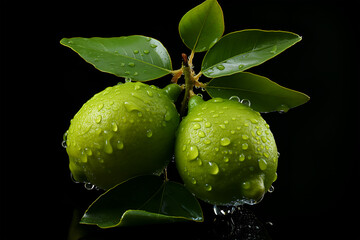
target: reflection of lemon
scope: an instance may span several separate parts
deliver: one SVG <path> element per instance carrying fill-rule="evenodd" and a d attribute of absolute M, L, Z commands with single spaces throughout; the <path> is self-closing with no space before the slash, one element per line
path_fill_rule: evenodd
<path fill-rule="evenodd" d="M 217 98 L 204 102 L 199 96 L 195 96 L 190 99 L 189 106 L 189 114 L 180 124 L 177 135 L 175 152 L 177 168 L 187 188 L 199 198 L 212 204 L 221 205 L 237 205 L 245 203 L 253 204 L 260 200 L 276 179 L 276 174 L 278 155 L 276 144 L 269 127 L 259 113 L 238 102 Z"/>
<path fill-rule="evenodd" d="M 138 82 L 134 83 L 131 82 L 107 88 L 86 102 L 72 120 L 67 135 L 66 144 L 70 162 L 70 169 L 75 180 L 82 182 L 88 182 L 102 189 L 107 189 L 133 176 L 156 173 L 160 173 L 172 157 L 176 129 L 179 122 L 179 116 L 173 102 L 180 92 L 180 86 L 173 84 L 161 89 Z"/>

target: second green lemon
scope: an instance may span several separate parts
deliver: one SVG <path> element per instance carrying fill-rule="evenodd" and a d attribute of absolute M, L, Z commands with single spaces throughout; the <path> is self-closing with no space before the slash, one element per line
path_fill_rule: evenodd
<path fill-rule="evenodd" d="M 160 173 L 172 157 L 176 130 L 179 123 L 179 115 L 173 102 L 181 91 L 178 85 L 172 84 L 162 89 L 138 82 L 131 82 L 110 87 L 97 94 L 84 104 L 72 120 L 66 138 L 67 152 L 69 156 L 69 166 L 75 181 L 90 183 L 102 189 L 108 189 L 121 182 L 135 176 L 147 174 Z"/>
<path fill-rule="evenodd" d="M 189 102 L 189 113 L 179 126 L 176 142 L 175 156 L 178 171 L 186 186 L 195 196 L 209 203 L 217 205 L 228 205 L 253 204 L 259 202 L 277 177 L 276 171 L 278 162 L 278 153 L 274 138 L 267 124 L 260 114 L 249 107 L 238 102 L 217 98 L 204 102 L 199 96 L 193 96 Z"/>

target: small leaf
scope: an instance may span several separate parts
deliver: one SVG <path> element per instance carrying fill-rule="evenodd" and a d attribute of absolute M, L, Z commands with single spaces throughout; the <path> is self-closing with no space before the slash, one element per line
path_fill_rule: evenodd
<path fill-rule="evenodd" d="M 179 33 L 181 38 L 186 46 L 190 49 L 195 52 L 200 52 L 205 51 L 212 47 L 218 40 L 222 35 L 224 31 L 224 21 L 222 9 L 216 0 L 206 0 L 206 1 L 187 12 L 182 18 L 179 24 Z"/>
<path fill-rule="evenodd" d="M 203 217 L 201 208 L 195 197 L 181 184 L 169 181 L 163 181 L 160 176 L 148 175 L 133 178 L 114 187 L 103 194 L 96 200 L 92 204 L 85 213 L 80 223 L 97 225 L 102 228 L 107 228 L 121 226 L 128 226 L 185 221 L 189 220 L 199 222 L 203 221 Z"/>
<path fill-rule="evenodd" d="M 211 97 L 219 97 L 227 99 L 231 98 L 232 96 L 236 96 L 240 98 L 249 100 L 253 109 L 260 112 L 282 111 L 286 111 L 291 108 L 304 104 L 310 99 L 306 94 L 283 87 L 265 77 L 246 72 L 243 72 L 228 76 L 212 79 L 208 84 L 206 88 Z"/>
<path fill-rule="evenodd" d="M 217 77 L 229 75 L 239 72 L 245 71 L 245 70 L 258 65 L 274 57 L 301 40 L 301 37 L 293 33 L 281 31 L 273 31 L 255 30 L 249 29 L 251 30 L 245 30 L 229 33 L 222 38 L 208 51 L 203 60 L 202 65 L 202 71 L 205 76 L 210 77 Z"/>
<path fill-rule="evenodd" d="M 170 73 L 172 69 L 170 57 L 165 47 L 156 39 L 138 35 L 134 35 L 132 36 L 124 37 L 102 38 L 97 37 L 89 38 L 63 38 L 60 43 L 70 48 L 80 55 L 86 61 L 91 64 L 96 68 L 101 71 L 113 74 L 120 77 L 129 78 L 138 81 L 146 81 L 159 78 Z"/>

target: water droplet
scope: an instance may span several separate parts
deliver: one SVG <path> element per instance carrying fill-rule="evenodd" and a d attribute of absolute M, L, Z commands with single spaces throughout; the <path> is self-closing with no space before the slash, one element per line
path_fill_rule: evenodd
<path fill-rule="evenodd" d="M 241 64 L 238 66 L 238 69 L 242 69 L 244 66 L 245 65 Z"/>
<path fill-rule="evenodd" d="M 136 103 L 128 102 L 124 102 L 125 109 L 129 112 L 136 110 L 136 111 L 140 111 L 140 107 L 135 104 Z"/>
<path fill-rule="evenodd" d="M 230 100 L 239 102 L 242 100 L 237 96 L 232 96 L 228 99 Z"/>
<path fill-rule="evenodd" d="M 85 183 L 84 186 L 86 190 L 93 190 L 95 187 L 96 186 L 90 183 Z"/>
<path fill-rule="evenodd" d="M 245 189 L 250 189 L 251 185 L 252 184 L 248 181 L 242 183 L 242 188 Z"/>
<path fill-rule="evenodd" d="M 288 112 L 289 108 L 290 109 L 287 105 L 283 104 L 279 105 L 281 106 L 278 106 L 276 110 L 280 113 L 284 113 Z"/>
<path fill-rule="evenodd" d="M 70 172 L 70 176 L 71 180 L 75 183 L 79 183 L 74 177 L 72 173 L 73 172 Z"/>
<path fill-rule="evenodd" d="M 67 146 L 66 140 L 63 140 L 61 144 L 63 148 L 65 148 L 66 150 Z"/>
<path fill-rule="evenodd" d="M 150 130 L 147 130 L 146 136 L 149 138 L 151 138 L 153 134 L 152 131 L 153 130 L 148 129 Z"/>
<path fill-rule="evenodd" d="M 276 181 L 278 176 L 276 172 L 273 180 L 274 183 Z"/>
<path fill-rule="evenodd" d="M 245 156 L 242 152 L 239 156 L 239 161 L 243 162 L 245 160 Z"/>
<path fill-rule="evenodd" d="M 89 148 L 85 148 L 84 150 L 86 155 L 91 156 L 93 155 L 91 154 L 93 154 L 91 149 Z"/>
<path fill-rule="evenodd" d="M 112 124 L 112 130 L 115 132 L 119 131 L 118 130 L 118 124 L 117 126 L 116 122 L 112 122 L 111 126 Z"/>
<path fill-rule="evenodd" d="M 266 170 L 267 168 L 267 164 L 266 160 L 261 158 L 261 159 L 258 160 L 260 170 L 261 169 L 262 170 Z"/>
<path fill-rule="evenodd" d="M 246 99 L 242 99 L 240 102 L 244 105 L 248 106 L 249 108 L 251 105 L 251 104 L 250 100 Z"/>
<path fill-rule="evenodd" d="M 133 67 L 135 67 L 135 63 L 134 62 L 130 62 L 129 61 L 128 66 Z"/>
<path fill-rule="evenodd" d="M 148 50 L 144 50 L 142 51 L 146 54 L 149 54 L 151 52 Z"/>
<path fill-rule="evenodd" d="M 113 152 L 113 148 L 112 148 L 110 140 L 111 138 L 105 140 L 104 148 L 104 152 L 110 154 L 114 153 Z"/>
<path fill-rule="evenodd" d="M 101 122 L 102 118 L 102 117 L 103 116 L 99 115 L 95 118 L 95 122 L 99 124 Z"/>
<path fill-rule="evenodd" d="M 207 128 L 211 127 L 212 124 L 210 122 L 206 122 L 205 125 L 206 129 Z"/>
<path fill-rule="evenodd" d="M 242 139 L 246 140 L 249 139 L 249 136 L 244 134 L 242 135 Z"/>
<path fill-rule="evenodd" d="M 263 154 L 267 159 L 269 156 L 270 155 L 266 152 L 264 152 Z"/>
<path fill-rule="evenodd" d="M 104 106 L 104 104 L 102 103 L 98 105 L 97 110 L 100 111 Z"/>
<path fill-rule="evenodd" d="M 203 141 L 205 142 L 204 143 L 208 145 L 209 144 L 211 143 L 211 140 L 207 139 Z"/>
<path fill-rule="evenodd" d="M 199 123 L 195 123 L 193 126 L 193 129 L 196 130 L 201 128 L 201 125 Z"/>
<path fill-rule="evenodd" d="M 172 119 L 172 115 L 171 112 L 167 111 L 164 117 L 165 122 L 166 121 L 170 121 Z"/>
<path fill-rule="evenodd" d="M 212 186 L 208 184 L 205 184 L 205 190 L 207 191 L 211 191 L 212 190 Z"/>
<path fill-rule="evenodd" d="M 86 163 L 88 161 L 87 156 L 85 152 L 86 151 L 82 151 L 81 156 L 80 158 L 81 162 Z"/>
<path fill-rule="evenodd" d="M 153 92 L 149 90 L 145 91 L 147 92 L 148 96 L 152 97 L 153 96 Z"/>
<path fill-rule="evenodd" d="M 152 48 L 156 48 L 158 46 L 154 44 L 150 44 L 151 49 Z"/>
<path fill-rule="evenodd" d="M 139 50 L 133 50 L 134 55 L 135 54 L 138 54 L 139 52 Z"/>
<path fill-rule="evenodd" d="M 277 45 L 274 45 L 270 52 L 270 53 L 275 54 L 277 50 Z"/>
<path fill-rule="evenodd" d="M 210 162 L 208 163 L 210 167 L 209 169 L 209 173 L 213 175 L 217 175 L 219 173 L 219 169 L 218 165 L 214 162 Z"/>
<path fill-rule="evenodd" d="M 219 126 L 221 129 L 225 129 L 226 128 L 224 124 L 220 124 Z"/>
<path fill-rule="evenodd" d="M 258 122 L 258 120 L 254 119 L 250 119 L 250 120 L 253 124 L 257 124 Z"/>
<path fill-rule="evenodd" d="M 228 146 L 231 142 L 231 140 L 230 139 L 225 137 L 226 138 L 223 138 L 220 140 L 220 144 L 223 146 Z"/>
<path fill-rule="evenodd" d="M 228 161 L 229 163 L 229 158 L 225 156 L 223 159 L 223 161 L 227 163 Z"/>
<path fill-rule="evenodd" d="M 197 118 L 196 118 L 192 121 L 196 122 L 200 122 L 203 121 L 203 118 L 199 117 Z"/>
<path fill-rule="evenodd" d="M 191 145 L 187 153 L 187 159 L 190 161 L 195 160 L 198 156 L 199 154 L 197 146 L 192 145 L 192 147 Z"/>
<path fill-rule="evenodd" d="M 269 193 L 272 193 L 274 190 L 274 186 L 272 184 L 268 190 Z"/>
<path fill-rule="evenodd" d="M 198 96 L 202 98 L 203 98 L 203 95 L 201 93 L 197 93 L 199 94 L 195 94 Z"/>
<path fill-rule="evenodd" d="M 214 98 L 213 101 L 215 103 L 222 103 L 224 100 L 221 98 Z"/>
<path fill-rule="evenodd" d="M 199 130 L 198 132 L 198 136 L 202 138 L 206 136 L 206 135 L 203 131 Z"/>
<path fill-rule="evenodd" d="M 118 140 L 117 143 L 116 147 L 118 148 L 116 149 L 122 150 L 124 147 L 124 145 L 122 141 L 120 140 Z"/>
<path fill-rule="evenodd" d="M 242 145 L 242 149 L 245 150 L 249 149 L 248 148 L 248 144 L 247 143 L 243 143 Z"/>
<path fill-rule="evenodd" d="M 192 178 L 191 181 L 192 184 L 196 184 L 197 182 L 195 178 Z"/>
<path fill-rule="evenodd" d="M 215 67 L 220 70 L 224 70 L 226 68 L 222 65 L 220 64 Z"/>

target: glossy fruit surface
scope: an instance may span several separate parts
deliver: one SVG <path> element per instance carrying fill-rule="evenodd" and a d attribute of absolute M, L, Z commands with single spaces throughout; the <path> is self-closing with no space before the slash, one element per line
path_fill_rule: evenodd
<path fill-rule="evenodd" d="M 226 205 L 253 204 L 261 200 L 263 196 L 277 177 L 276 171 L 277 167 L 278 153 L 274 138 L 267 124 L 260 114 L 249 107 L 236 101 L 226 100 L 219 98 L 215 98 L 205 102 L 199 96 L 195 96 L 190 99 L 188 116 L 181 122 L 177 134 L 175 156 L 178 171 L 187 188 L 199 198 L 209 203 L 219 205 Z"/>
<path fill-rule="evenodd" d="M 176 129 L 179 123 L 179 115 L 173 102 L 181 91 L 178 85 L 172 84 L 162 89 L 138 82 L 130 82 L 107 88 L 103 91 L 95 95 L 87 102 L 82 107 L 72 120 L 66 138 L 66 148 L 70 162 L 69 166 L 75 181 L 90 183 L 102 189 L 107 189 L 134 176 L 149 174 L 159 174 L 165 167 L 172 156 Z"/>

